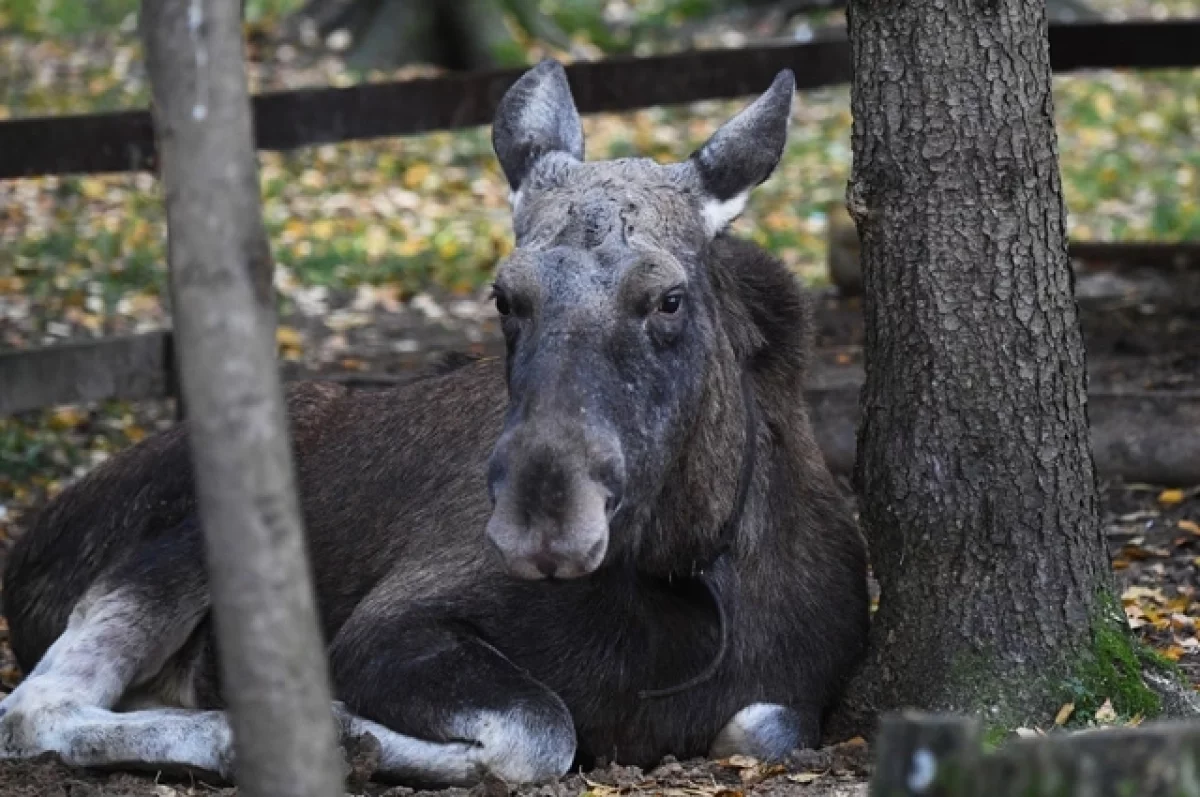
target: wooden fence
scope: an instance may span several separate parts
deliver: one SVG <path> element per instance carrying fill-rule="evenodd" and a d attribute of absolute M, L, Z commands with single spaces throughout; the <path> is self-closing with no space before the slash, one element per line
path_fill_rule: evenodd
<path fill-rule="evenodd" d="M 285 150 L 326 143 L 421 133 L 489 124 L 498 100 L 521 70 L 499 70 L 465 75 L 262 94 L 252 99 L 257 148 L 263 150 Z M 794 70 L 800 90 L 846 83 L 850 77 L 849 45 L 844 32 L 826 31 L 809 42 L 690 52 L 641 58 L 623 57 L 571 64 L 567 74 L 582 113 L 613 112 L 712 99 L 728 99 L 756 93 L 783 67 Z M 148 333 L 0 353 L 0 416 L 58 404 L 114 399 L 148 399 L 176 395 L 170 331 Z M 0 179 L 66 174 L 154 170 L 155 162 L 153 128 L 148 110 L 17 119 L 0 122 Z M 1106 68 L 1129 69 L 1190 68 L 1200 66 L 1200 19 L 1050 25 L 1051 64 L 1057 73 Z M 1072 252 L 1098 261 L 1140 252 L 1140 260 L 1195 263 L 1200 257 L 1200 244 L 1080 244 Z"/>

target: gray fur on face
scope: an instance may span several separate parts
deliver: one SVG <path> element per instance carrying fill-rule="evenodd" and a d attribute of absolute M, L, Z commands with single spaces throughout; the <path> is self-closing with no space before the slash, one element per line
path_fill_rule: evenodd
<path fill-rule="evenodd" d="M 642 157 L 584 163 L 581 128 L 563 68 L 545 61 L 518 80 L 501 103 L 493 133 L 497 153 L 513 188 L 514 255 L 497 270 L 496 292 L 514 311 L 503 323 L 509 346 L 509 390 L 514 406 L 524 408 L 512 414 L 492 459 L 491 493 L 496 507 L 487 534 L 513 573 L 525 578 L 585 576 L 635 541 L 611 546 L 609 536 L 617 506 L 643 507 L 656 492 L 669 464 L 663 454 L 693 433 L 702 394 L 719 392 L 708 372 L 713 353 L 723 345 L 714 315 L 704 251 L 744 207 L 748 191 L 766 179 L 779 161 L 786 138 L 794 78 L 782 71 L 768 91 L 718 130 L 689 160 L 664 166 Z M 656 312 L 668 294 L 676 295 L 684 309 L 670 313 Z"/>

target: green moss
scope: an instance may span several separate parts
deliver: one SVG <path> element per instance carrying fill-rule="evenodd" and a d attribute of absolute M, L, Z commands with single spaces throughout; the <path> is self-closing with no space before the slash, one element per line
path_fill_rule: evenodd
<path fill-rule="evenodd" d="M 1145 683 L 1142 675 L 1144 654 L 1141 646 L 1128 630 L 1123 614 L 1116 606 L 1115 600 L 1107 596 L 1101 602 L 1101 609 L 1093 622 L 1091 649 L 1080 656 L 1068 685 L 1076 706 L 1076 717 L 1091 718 L 1107 698 L 1119 717 L 1129 718 L 1138 715 L 1149 717 L 1157 716 L 1162 710 L 1161 700 Z"/>
<path fill-rule="evenodd" d="M 1106 594 L 1099 597 L 1089 637 L 1081 646 L 1064 643 L 1061 658 L 1024 671 L 996 661 L 976 651 L 961 652 L 952 658 L 947 675 L 949 701 L 940 708 L 978 713 L 985 723 L 983 741 L 987 750 L 1002 746 L 1011 730 L 1024 725 L 1045 727 L 1061 705 L 1070 701 L 1076 705 L 1068 726 L 1085 726 L 1108 699 L 1120 720 L 1140 716 L 1148 718 L 1161 714 L 1162 700 L 1144 683 L 1143 670 L 1148 667 L 1177 672 L 1175 664 L 1140 644 L 1128 629 L 1123 612 L 1115 598 Z"/>
<path fill-rule="evenodd" d="M 982 736 L 982 743 L 985 751 L 990 752 L 994 751 L 1003 745 L 1007 740 L 1012 730 L 1002 725 L 989 725 L 984 730 Z"/>

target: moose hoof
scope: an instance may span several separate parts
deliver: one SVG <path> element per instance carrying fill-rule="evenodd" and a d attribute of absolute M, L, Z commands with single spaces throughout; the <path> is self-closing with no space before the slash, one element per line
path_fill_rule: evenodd
<path fill-rule="evenodd" d="M 710 756 L 714 758 L 724 758 L 734 755 L 743 755 L 766 761 L 782 760 L 794 750 L 812 743 L 805 733 L 805 724 L 799 713 L 792 709 L 778 704 L 757 703 L 740 710 L 718 733 L 710 748 Z"/>

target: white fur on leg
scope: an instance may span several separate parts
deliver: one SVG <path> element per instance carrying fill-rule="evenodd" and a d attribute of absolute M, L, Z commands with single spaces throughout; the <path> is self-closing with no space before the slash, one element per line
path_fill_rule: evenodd
<path fill-rule="evenodd" d="M 345 734 L 354 735 L 369 733 L 379 741 L 381 750 L 379 771 L 392 778 L 451 786 L 468 786 L 478 783 L 488 773 L 512 785 L 540 782 L 566 774 L 574 757 L 575 737 L 573 729 L 541 723 L 517 711 L 503 712 L 489 711 L 467 712 L 451 721 L 453 735 L 463 738 L 463 742 L 431 742 L 395 732 L 379 724 L 352 714 L 340 704 L 335 704 L 335 712 Z"/>
<path fill-rule="evenodd" d="M 75 607 L 61 636 L 53 643 L 25 681 L 0 703 L 0 758 L 23 758 L 54 751 L 68 763 L 82 766 L 143 765 L 159 768 L 172 764 L 224 774 L 221 767 L 230 756 L 227 725 L 220 713 L 161 709 L 142 712 L 116 713 L 111 710 L 132 686 L 152 678 L 177 651 L 202 616 L 205 604 L 181 604 L 162 611 L 118 590 L 85 596 Z"/>
<path fill-rule="evenodd" d="M 710 747 L 710 756 L 714 758 L 724 758 L 734 755 L 744 755 L 763 760 L 776 760 L 784 757 L 801 744 L 801 721 L 795 711 L 783 705 L 766 703 L 755 703 L 739 711 L 719 732 Z"/>
<path fill-rule="evenodd" d="M 233 753 L 231 732 L 224 712 L 181 709 L 158 709 L 120 713 L 89 706 L 43 706 L 31 713 L 18 702 L 0 719 L 0 758 L 26 758 L 46 752 L 56 753 L 68 765 L 84 767 L 123 767 L 161 771 L 175 771 L 214 776 L 227 780 L 232 778 Z"/>

